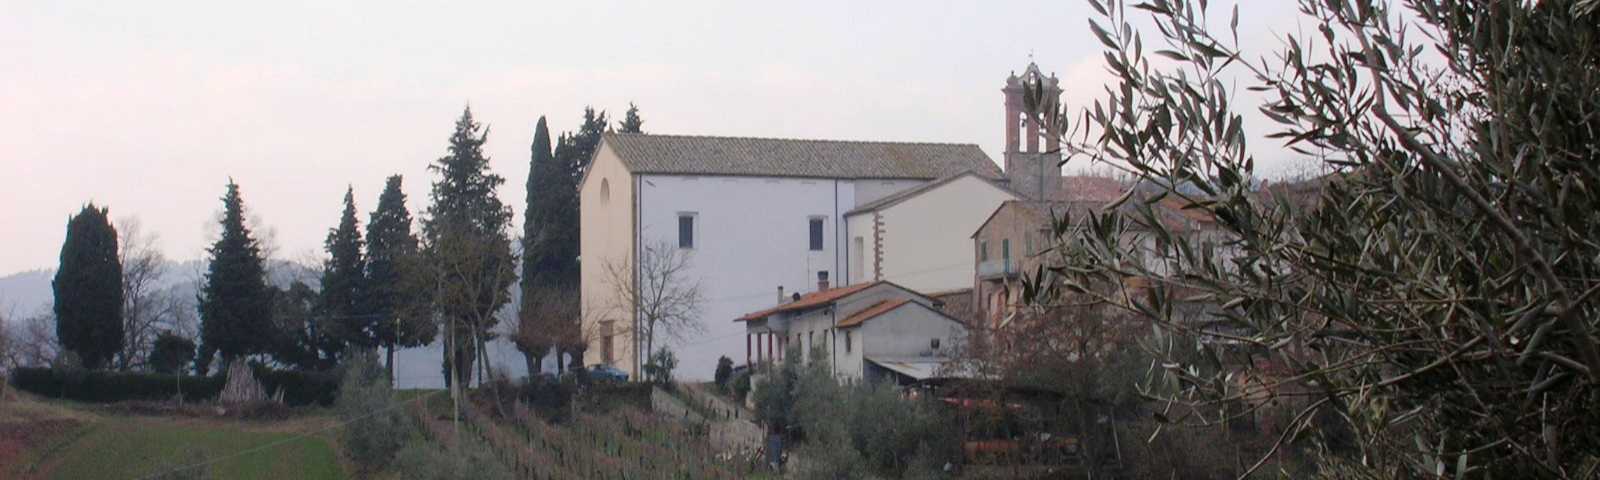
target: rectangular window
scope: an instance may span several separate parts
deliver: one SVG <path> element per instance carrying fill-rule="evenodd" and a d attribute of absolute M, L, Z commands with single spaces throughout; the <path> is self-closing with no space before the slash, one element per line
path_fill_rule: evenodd
<path fill-rule="evenodd" d="M 691 213 L 680 213 L 678 217 L 678 233 L 679 247 L 682 249 L 693 249 L 695 244 L 695 214 Z"/>
<path fill-rule="evenodd" d="M 853 331 L 847 331 L 845 334 L 845 347 L 846 353 L 850 353 L 853 348 Z"/>
<path fill-rule="evenodd" d="M 1011 258 L 1009 244 L 1009 239 L 1004 239 L 1002 242 L 1002 259 L 1008 260 Z"/>
<path fill-rule="evenodd" d="M 824 222 L 822 218 L 809 218 L 809 249 L 813 251 L 818 251 L 823 250 L 824 240 Z"/>
<path fill-rule="evenodd" d="M 987 261 L 989 256 L 988 255 L 988 247 L 987 242 L 980 242 L 980 261 Z"/>
<path fill-rule="evenodd" d="M 615 321 L 601 321 L 601 331 L 602 341 L 601 352 L 602 362 L 610 365 L 614 365 L 614 343 L 615 339 L 614 330 Z"/>
<path fill-rule="evenodd" d="M 1036 253 L 1034 243 L 1034 237 L 1032 232 L 1025 232 L 1026 254 L 1031 256 Z"/>

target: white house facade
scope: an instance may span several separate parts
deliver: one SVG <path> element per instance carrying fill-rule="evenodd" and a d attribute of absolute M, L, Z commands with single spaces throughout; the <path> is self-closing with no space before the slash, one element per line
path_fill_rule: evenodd
<path fill-rule="evenodd" d="M 999 175 L 995 164 L 974 145 L 854 142 L 626 134 L 605 134 L 580 186 L 581 289 L 584 333 L 588 341 L 584 364 L 609 363 L 637 376 L 642 355 L 633 328 L 637 314 L 617 290 L 637 287 L 607 280 L 606 266 L 635 263 L 648 244 L 668 244 L 691 255 L 687 278 L 700 280 L 704 301 L 699 312 L 703 329 L 671 339 L 657 334 L 656 344 L 670 347 L 679 358 L 678 377 L 692 379 L 710 378 L 719 357 L 742 358 L 748 342 L 743 326 L 729 322 L 741 314 L 772 305 L 782 292 L 799 293 L 814 291 L 819 273 L 838 280 L 849 276 L 843 214 L 859 206 L 938 179 L 971 171 L 994 178 Z"/>
<path fill-rule="evenodd" d="M 906 383 L 939 374 L 948 360 L 947 351 L 966 336 L 966 326 L 938 309 L 935 299 L 890 282 L 877 281 L 809 293 L 781 303 L 771 308 L 746 314 L 737 320 L 754 340 L 752 349 L 746 352 L 747 361 L 754 363 L 780 360 L 790 351 L 797 350 L 806 354 L 821 353 L 828 361 L 836 377 L 848 381 L 890 381 Z"/>
<path fill-rule="evenodd" d="M 941 179 L 870 202 L 845 213 L 849 276 L 840 283 L 851 284 L 887 280 L 919 292 L 927 293 L 971 288 L 972 284 L 971 234 L 1005 201 L 1020 199 L 1019 195 L 992 178 L 969 172 Z"/>

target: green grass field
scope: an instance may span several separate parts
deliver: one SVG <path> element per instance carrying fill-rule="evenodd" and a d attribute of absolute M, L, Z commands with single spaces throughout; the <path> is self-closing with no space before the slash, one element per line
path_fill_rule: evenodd
<path fill-rule="evenodd" d="M 94 424 L 88 433 L 56 451 L 45 463 L 47 478 L 59 480 L 80 479 L 137 479 L 179 462 L 179 450 L 187 445 L 199 449 L 216 462 L 208 466 L 209 478 L 217 480 L 285 479 L 335 480 L 345 478 L 329 438 L 316 437 L 296 438 L 301 428 L 239 422 L 141 417 L 104 417 Z M 226 457 L 277 442 L 286 442 L 275 446 L 230 458 Z"/>

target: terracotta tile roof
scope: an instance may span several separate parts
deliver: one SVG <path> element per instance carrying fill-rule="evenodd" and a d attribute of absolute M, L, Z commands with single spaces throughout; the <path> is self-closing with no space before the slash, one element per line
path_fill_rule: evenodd
<path fill-rule="evenodd" d="M 863 309 L 836 323 L 836 328 L 850 328 L 861 324 L 868 320 L 906 304 L 912 300 L 909 298 L 900 298 L 898 299 L 888 299 L 877 302 L 867 308 Z"/>
<path fill-rule="evenodd" d="M 776 313 L 801 310 L 825 304 L 863 290 L 887 282 L 880 281 L 867 283 L 843 287 L 834 288 L 824 291 L 814 292 L 802 295 L 800 299 L 785 303 L 769 309 L 749 313 L 735 320 L 735 322 L 743 322 L 762 318 Z"/>
<path fill-rule="evenodd" d="M 614 149 L 628 169 L 636 173 L 654 173 L 864 179 L 934 179 L 974 171 L 990 178 L 1001 177 L 998 166 L 975 144 L 908 143 L 693 136 L 605 133 L 602 140 Z"/>

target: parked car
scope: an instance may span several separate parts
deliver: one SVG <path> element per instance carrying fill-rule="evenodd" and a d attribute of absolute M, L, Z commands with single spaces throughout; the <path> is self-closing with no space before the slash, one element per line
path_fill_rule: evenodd
<path fill-rule="evenodd" d="M 618 382 L 624 382 L 628 381 L 629 377 L 628 373 L 608 364 L 595 364 L 588 367 L 586 373 L 591 380 L 599 381 Z"/>

